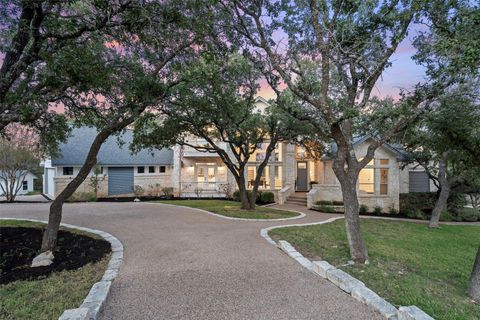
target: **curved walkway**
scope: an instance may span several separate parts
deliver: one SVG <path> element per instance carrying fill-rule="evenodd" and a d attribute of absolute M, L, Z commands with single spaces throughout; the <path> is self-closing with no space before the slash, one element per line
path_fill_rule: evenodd
<path fill-rule="evenodd" d="M 381 319 L 380 315 L 355 300 L 333 285 L 310 272 L 260 237 L 260 229 L 274 225 L 289 224 L 293 221 L 261 222 L 233 221 L 210 215 L 192 209 L 145 203 L 88 203 L 88 204 L 65 204 L 63 222 L 103 230 L 116 236 L 123 242 L 125 250 L 124 255 L 125 260 L 118 277 L 113 283 L 112 290 L 101 319 Z M 0 216 L 6 217 L 48 219 L 48 204 L 0 204 Z M 320 221 L 332 217 L 332 215 L 307 211 L 307 216 L 294 222 L 302 223 Z"/>

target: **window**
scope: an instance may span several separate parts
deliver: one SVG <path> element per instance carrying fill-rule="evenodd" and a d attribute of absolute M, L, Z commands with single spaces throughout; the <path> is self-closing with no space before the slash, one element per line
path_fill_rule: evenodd
<path fill-rule="evenodd" d="M 155 173 L 155 166 L 149 166 L 148 168 L 148 172 L 151 173 Z"/>
<path fill-rule="evenodd" d="M 388 193 L 388 174 L 389 170 L 387 169 L 382 168 L 381 170 L 380 168 L 380 194 L 383 195 L 387 195 Z"/>
<path fill-rule="evenodd" d="M 275 180 L 274 178 L 275 189 L 280 189 L 283 187 L 282 182 L 282 166 L 275 166 L 274 172 L 275 176 L 274 174 Z"/>
<path fill-rule="evenodd" d="M 28 191 L 28 181 L 23 181 L 22 184 L 22 190 L 26 191 L 27 189 Z"/>
<path fill-rule="evenodd" d="M 379 160 L 380 164 L 380 165 L 384 166 L 388 166 L 389 164 L 389 159 L 381 159 Z"/>
<path fill-rule="evenodd" d="M 359 191 L 364 193 L 373 194 L 374 192 L 374 169 L 372 168 L 365 168 L 360 171 L 359 176 Z"/>
<path fill-rule="evenodd" d="M 73 175 L 73 167 L 63 167 L 63 175 L 68 176 Z"/>
<path fill-rule="evenodd" d="M 160 174 L 161 173 L 165 173 L 166 171 L 166 166 L 160 166 L 159 169 Z"/>
<path fill-rule="evenodd" d="M 138 174 L 142 174 L 145 173 L 145 167 L 141 166 L 139 167 L 137 167 L 137 172 Z"/>

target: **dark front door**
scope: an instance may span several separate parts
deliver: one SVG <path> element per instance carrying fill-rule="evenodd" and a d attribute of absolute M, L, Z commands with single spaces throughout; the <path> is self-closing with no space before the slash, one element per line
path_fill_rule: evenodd
<path fill-rule="evenodd" d="M 302 161 L 298 161 L 300 162 L 297 162 L 297 180 L 296 191 L 308 191 L 307 171 L 307 162 Z"/>
<path fill-rule="evenodd" d="M 118 195 L 129 194 L 133 193 L 134 187 L 134 172 L 133 167 L 108 167 L 108 193 L 110 196 L 114 195 Z"/>

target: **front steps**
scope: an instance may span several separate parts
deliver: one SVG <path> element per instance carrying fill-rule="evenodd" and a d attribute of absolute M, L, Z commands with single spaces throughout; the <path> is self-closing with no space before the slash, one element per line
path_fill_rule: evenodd
<path fill-rule="evenodd" d="M 307 194 L 304 192 L 296 192 L 287 198 L 286 204 L 291 204 L 300 205 L 306 207 L 307 205 Z"/>

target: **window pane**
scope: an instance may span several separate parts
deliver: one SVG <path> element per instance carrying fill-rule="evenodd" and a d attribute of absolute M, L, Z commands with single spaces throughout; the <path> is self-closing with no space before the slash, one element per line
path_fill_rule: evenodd
<path fill-rule="evenodd" d="M 208 182 L 215 182 L 215 168 L 213 167 L 209 167 L 208 170 Z"/>
<path fill-rule="evenodd" d="M 145 172 L 145 167 L 141 166 L 143 167 L 137 167 L 137 173 L 139 173 L 140 174 Z"/>
<path fill-rule="evenodd" d="M 161 173 L 165 173 L 166 171 L 166 167 L 164 166 L 160 166 L 159 169 L 160 174 Z"/>
<path fill-rule="evenodd" d="M 28 181 L 23 181 L 22 184 L 22 189 L 24 190 L 28 190 Z"/>
<path fill-rule="evenodd" d="M 153 166 L 149 166 L 149 173 L 155 173 L 155 167 Z"/>
<path fill-rule="evenodd" d="M 372 168 L 368 168 L 366 169 L 362 169 L 359 174 L 359 190 L 366 193 L 373 194 L 374 192 L 374 169 Z"/>
<path fill-rule="evenodd" d="M 204 167 L 197 167 L 197 182 L 205 182 L 205 171 Z"/>
<path fill-rule="evenodd" d="M 388 165 L 389 163 L 389 159 L 380 159 L 380 165 Z"/>
<path fill-rule="evenodd" d="M 275 166 L 275 189 L 281 189 L 283 187 L 282 182 L 282 166 Z"/>
<path fill-rule="evenodd" d="M 73 175 L 73 167 L 63 167 L 63 175 Z"/>
<path fill-rule="evenodd" d="M 252 166 L 248 166 L 247 169 L 247 187 L 249 188 L 253 187 L 254 180 L 256 175 L 256 167 Z"/>
<path fill-rule="evenodd" d="M 389 170 L 387 169 L 380 169 L 380 193 L 381 195 L 385 195 L 388 194 L 388 174 Z"/>

